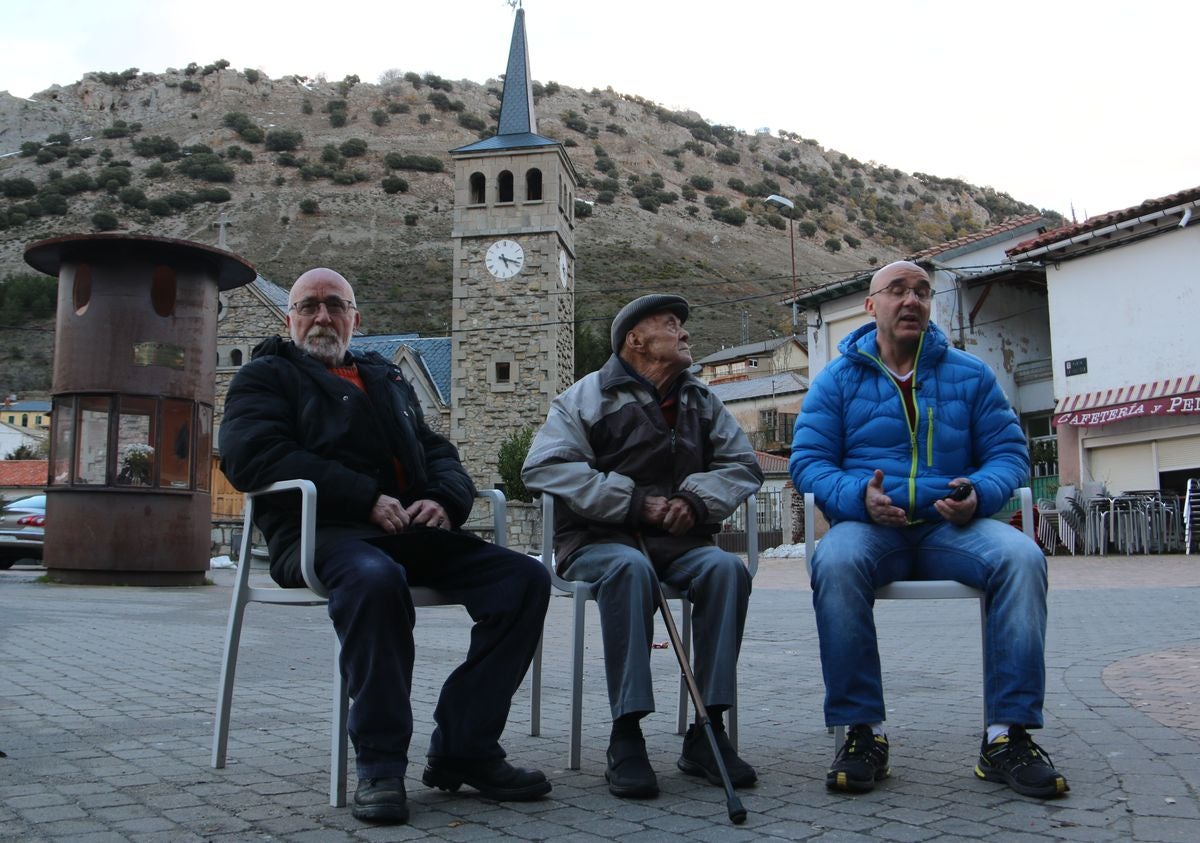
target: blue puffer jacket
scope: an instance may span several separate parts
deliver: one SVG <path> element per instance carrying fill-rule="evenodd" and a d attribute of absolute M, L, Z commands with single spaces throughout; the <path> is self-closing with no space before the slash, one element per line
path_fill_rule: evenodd
<path fill-rule="evenodd" d="M 796 426 L 789 469 L 797 491 L 814 493 L 817 504 L 831 521 L 868 520 L 864 503 L 865 489 L 875 469 L 884 471 L 884 492 L 909 513 L 910 521 L 941 520 L 932 503 L 949 492 L 949 480 L 965 476 L 974 483 L 978 499 L 976 517 L 988 517 L 1001 509 L 1018 486 L 1027 481 L 1030 468 L 1026 441 L 1016 417 L 990 368 L 980 359 L 950 346 L 944 333 L 931 322 L 922 338 L 913 377 L 918 424 L 912 431 L 898 388 L 879 359 L 873 322 L 848 335 L 839 345 L 842 356 L 828 365 L 812 383 Z"/>

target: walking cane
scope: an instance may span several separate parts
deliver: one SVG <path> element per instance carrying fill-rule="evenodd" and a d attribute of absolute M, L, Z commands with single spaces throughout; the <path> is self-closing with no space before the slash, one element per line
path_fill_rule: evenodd
<path fill-rule="evenodd" d="M 746 821 L 747 812 L 735 792 L 714 733 L 713 727 L 696 682 L 679 634 L 660 584 L 656 584 L 656 600 L 664 621 L 671 644 L 678 661 L 696 712 L 696 722 L 705 732 L 725 790 L 729 818 L 735 824 L 742 824 Z M 636 535 L 641 551 L 649 561 L 650 556 L 640 531 Z"/>

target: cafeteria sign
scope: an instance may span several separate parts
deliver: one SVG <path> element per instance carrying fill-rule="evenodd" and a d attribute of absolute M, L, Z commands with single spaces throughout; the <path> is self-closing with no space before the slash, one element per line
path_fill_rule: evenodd
<path fill-rule="evenodd" d="M 1200 414 L 1200 392 L 1182 395 L 1149 399 L 1116 406 L 1084 411 L 1064 412 L 1055 417 L 1055 425 L 1086 426 L 1097 426 L 1139 417 L 1170 417 Z"/>

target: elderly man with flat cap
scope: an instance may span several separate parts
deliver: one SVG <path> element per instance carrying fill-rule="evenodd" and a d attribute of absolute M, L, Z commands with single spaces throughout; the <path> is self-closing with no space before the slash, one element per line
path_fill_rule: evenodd
<path fill-rule="evenodd" d="M 864 793 L 889 775 L 889 751 L 873 605 L 875 588 L 900 579 L 953 579 L 986 592 L 985 702 L 987 725 L 974 771 L 980 779 L 1004 783 L 1023 795 L 1048 799 L 1068 792 L 1068 784 L 1028 732 L 1043 725 L 1046 560 L 1037 545 L 1020 531 L 992 518 L 1030 474 L 1028 450 L 1020 425 L 989 366 L 974 356 L 954 348 L 930 318 L 933 289 L 925 269 L 903 260 L 875 272 L 864 308 L 875 320 L 850 334 L 839 345 L 840 354 L 812 383 L 796 425 L 790 469 L 796 489 L 812 493 L 832 526 L 815 551 L 810 568 L 826 695 L 826 725 L 848 727 L 848 735 L 826 776 L 829 789 Z"/>
<path fill-rule="evenodd" d="M 639 721 L 655 709 L 649 663 L 658 580 L 683 590 L 694 605 L 695 677 L 713 722 L 723 759 L 735 786 L 748 786 L 758 779 L 753 768 L 736 756 L 720 715 L 736 702 L 736 669 L 751 583 L 742 560 L 716 547 L 713 538 L 721 522 L 762 485 L 763 476 L 747 437 L 717 397 L 688 370 L 692 363 L 687 329 L 688 302 L 680 296 L 655 294 L 633 300 L 618 313 L 610 330 L 613 354 L 601 369 L 588 375 L 556 398 L 524 464 L 523 481 L 533 491 L 556 496 L 554 545 L 560 573 L 567 579 L 596 583 L 613 724 L 606 773 L 610 791 L 620 798 L 646 798 L 658 795 L 657 777 L 650 765 Z M 716 785 L 722 781 L 704 733 L 690 727 L 677 766 Z M 644 538 L 649 558 L 639 549 L 638 535 Z"/>

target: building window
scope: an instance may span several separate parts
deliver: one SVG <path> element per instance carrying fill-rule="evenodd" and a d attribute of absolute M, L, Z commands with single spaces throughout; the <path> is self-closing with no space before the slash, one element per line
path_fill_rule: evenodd
<path fill-rule="evenodd" d="M 173 315 L 175 309 L 176 295 L 176 276 L 174 270 L 168 267 L 159 265 L 154 268 L 152 277 L 151 298 L 153 307 L 158 316 L 167 317 Z"/>
<path fill-rule="evenodd" d="M 243 361 L 243 352 L 239 349 L 233 349 L 230 354 L 230 362 L 232 366 L 241 366 Z"/>
<path fill-rule="evenodd" d="M 506 361 L 499 361 L 495 363 L 495 382 L 498 384 L 506 384 L 511 382 L 511 364 Z"/>
<path fill-rule="evenodd" d="M 85 314 L 90 301 L 92 276 L 92 270 L 89 264 L 80 264 L 76 270 L 72 286 L 72 303 L 75 314 L 81 316 Z"/>
<path fill-rule="evenodd" d="M 526 202 L 541 201 L 543 197 L 542 192 L 542 172 L 538 169 L 534 168 L 526 172 Z"/>
<path fill-rule="evenodd" d="M 480 205 L 486 203 L 486 178 L 481 172 L 475 172 L 470 176 L 469 183 L 469 203 L 473 205 Z"/>
<path fill-rule="evenodd" d="M 746 367 L 752 369 L 758 369 L 758 360 L 754 358 L 750 358 L 746 360 Z"/>
<path fill-rule="evenodd" d="M 514 200 L 514 183 L 513 174 L 509 171 L 505 170 L 500 173 L 498 177 L 498 202 L 503 203 L 512 203 Z"/>

